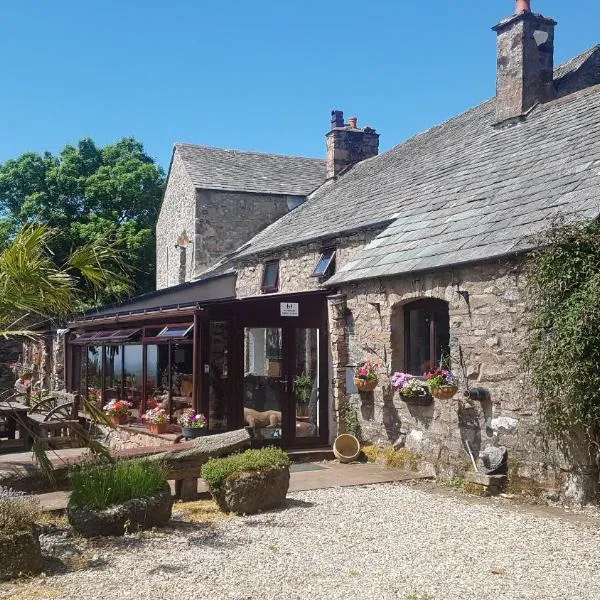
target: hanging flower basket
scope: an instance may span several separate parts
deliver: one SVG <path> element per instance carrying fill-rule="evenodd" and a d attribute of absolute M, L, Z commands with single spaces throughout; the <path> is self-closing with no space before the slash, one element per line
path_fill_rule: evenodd
<path fill-rule="evenodd" d="M 431 388 L 431 392 L 433 396 L 437 399 L 442 400 L 447 400 L 452 398 L 458 391 L 458 386 L 454 385 L 442 385 L 438 387 Z"/>
<path fill-rule="evenodd" d="M 375 390 L 378 384 L 378 379 L 369 379 L 355 378 L 354 381 L 357 388 L 360 392 L 369 392 Z"/>

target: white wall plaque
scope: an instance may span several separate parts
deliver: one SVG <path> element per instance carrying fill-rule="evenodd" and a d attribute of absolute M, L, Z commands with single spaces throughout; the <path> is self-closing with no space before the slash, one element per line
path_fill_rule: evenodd
<path fill-rule="evenodd" d="M 280 302 L 280 316 L 285 317 L 299 317 L 299 303 L 285 302 Z"/>

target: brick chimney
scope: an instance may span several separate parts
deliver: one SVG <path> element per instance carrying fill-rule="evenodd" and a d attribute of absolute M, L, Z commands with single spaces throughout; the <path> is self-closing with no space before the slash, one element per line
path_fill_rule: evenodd
<path fill-rule="evenodd" d="M 356 117 L 349 117 L 348 124 L 344 123 L 343 111 L 334 110 L 331 114 L 331 130 L 327 135 L 327 178 L 333 178 L 346 168 L 363 160 L 377 155 L 379 146 L 379 136 L 374 129 L 367 127 L 359 129 Z"/>
<path fill-rule="evenodd" d="M 531 0 L 516 0 L 516 14 L 500 22 L 492 29 L 497 32 L 498 61 L 497 65 L 496 122 L 500 123 L 512 119 L 521 117 L 537 104 L 549 101 L 554 97 L 553 71 L 554 67 L 554 29 L 557 23 L 553 19 L 531 12 Z"/>

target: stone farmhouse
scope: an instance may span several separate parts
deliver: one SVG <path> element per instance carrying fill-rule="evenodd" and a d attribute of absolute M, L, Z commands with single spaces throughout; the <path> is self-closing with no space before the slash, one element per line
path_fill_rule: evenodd
<path fill-rule="evenodd" d="M 66 378 L 66 386 L 103 399 L 122 396 L 133 401 L 140 413 L 161 402 L 175 419 L 188 406 L 207 414 L 211 433 L 247 425 L 258 443 L 281 443 L 289 447 L 326 445 L 356 417 L 364 439 L 404 446 L 433 464 L 440 473 L 459 473 L 487 446 L 507 447 L 510 477 L 552 488 L 563 482 L 566 467 L 560 454 L 545 439 L 519 358 L 524 333 L 521 260 L 532 244 L 532 235 L 544 230 L 557 214 L 595 219 L 600 209 L 600 45 L 554 67 L 554 20 L 532 12 L 528 2 L 518 0 L 516 13 L 495 26 L 498 54 L 496 97 L 379 155 L 379 134 L 333 110 L 325 160 L 269 155 L 176 143 L 157 231 L 157 291 L 77 317 L 68 324 L 64 359 L 55 359 L 56 379 Z M 461 383 L 456 398 L 417 404 L 404 401 L 390 385 L 390 374 L 397 371 L 419 374 L 448 354 Z M 353 381 L 354 367 L 367 359 L 382 360 L 377 389 L 360 393 Z"/>

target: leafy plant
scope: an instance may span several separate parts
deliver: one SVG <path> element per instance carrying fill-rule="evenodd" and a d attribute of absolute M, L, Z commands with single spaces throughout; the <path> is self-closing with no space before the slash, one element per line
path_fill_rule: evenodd
<path fill-rule="evenodd" d="M 433 390 L 442 386 L 450 385 L 451 386 L 456 385 L 457 379 L 455 375 L 450 371 L 446 369 L 439 368 L 425 373 L 423 374 L 429 387 Z"/>
<path fill-rule="evenodd" d="M 289 455 L 281 449 L 276 447 L 267 447 L 259 450 L 248 450 L 242 453 L 233 455 L 223 458 L 210 459 L 206 464 L 202 466 L 201 473 L 203 478 L 212 490 L 220 489 L 227 479 L 231 476 L 238 473 L 251 471 L 260 471 L 268 469 L 289 467 L 290 463 Z"/>
<path fill-rule="evenodd" d="M 596 458 L 600 441 L 600 225 L 597 219 L 586 223 L 570 224 L 563 220 L 555 222 L 549 231 L 536 242 L 540 248 L 530 254 L 525 264 L 526 308 L 528 335 L 523 354 L 526 366 L 529 370 L 543 421 L 547 429 L 557 440 L 576 466 L 583 467 L 587 472 L 588 495 L 593 496 L 597 487 L 598 473 Z"/>
<path fill-rule="evenodd" d="M 348 402 L 345 402 L 340 408 L 340 416 L 347 432 L 360 439 L 361 435 L 361 428 L 357 408 Z"/>
<path fill-rule="evenodd" d="M 99 463 L 75 468 L 71 475 L 72 494 L 69 501 L 69 505 L 92 508 L 100 510 L 132 499 L 149 497 L 161 490 L 167 485 L 165 465 L 155 461 L 133 460 L 131 461 L 122 461 L 112 464 Z"/>
<path fill-rule="evenodd" d="M 294 388 L 297 401 L 302 404 L 306 404 L 309 400 L 312 392 L 313 382 L 312 378 L 308 376 L 304 373 L 297 376 L 294 381 Z"/>
<path fill-rule="evenodd" d="M 201 413 L 197 413 L 192 409 L 187 409 L 183 411 L 183 412 L 178 421 L 181 426 L 187 428 L 201 429 L 207 427 L 207 420 L 206 416 Z"/>
<path fill-rule="evenodd" d="M 0 487 L 0 533 L 15 533 L 21 531 L 34 530 L 36 520 L 40 517 L 41 513 L 39 502 L 36 498 L 12 490 L 7 488 Z"/>

